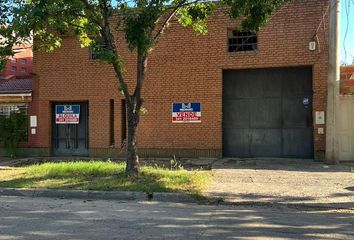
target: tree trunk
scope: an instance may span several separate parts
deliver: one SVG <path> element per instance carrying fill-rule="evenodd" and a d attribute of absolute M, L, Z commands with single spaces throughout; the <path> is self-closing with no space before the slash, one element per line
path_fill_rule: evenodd
<path fill-rule="evenodd" d="M 127 103 L 128 117 L 128 131 L 127 154 L 127 164 L 126 171 L 128 174 L 133 173 L 139 173 L 139 158 L 137 154 L 136 129 L 139 123 L 140 117 L 140 110 L 142 106 L 143 102 L 141 96 L 141 92 L 146 70 L 147 60 L 147 54 L 138 49 L 137 56 L 137 72 L 136 85 L 134 93 L 132 96 L 129 96 L 130 101 Z"/>
<path fill-rule="evenodd" d="M 127 151 L 126 173 L 130 174 L 134 174 L 139 172 L 139 158 L 137 152 L 137 146 L 136 133 L 140 118 L 140 110 L 142 106 L 143 102 L 141 95 L 142 87 L 145 75 L 146 68 L 147 64 L 147 50 L 138 45 L 137 50 L 137 69 L 136 84 L 134 94 L 130 95 L 127 85 L 124 79 L 122 67 L 118 63 L 118 61 L 113 61 L 111 62 L 116 73 L 118 79 L 120 83 L 120 87 L 123 92 L 126 102 L 128 121 Z M 110 30 L 108 8 L 104 8 L 104 27 L 102 30 L 102 36 L 106 44 L 113 54 L 117 57 L 119 56 L 116 45 L 115 45 L 113 36 Z"/>
<path fill-rule="evenodd" d="M 127 107 L 128 111 L 128 126 L 127 147 L 127 156 L 126 173 L 130 174 L 134 174 L 139 172 L 139 158 L 137 152 L 137 147 L 136 134 L 139 118 L 139 112 L 134 112 L 130 105 Z"/>

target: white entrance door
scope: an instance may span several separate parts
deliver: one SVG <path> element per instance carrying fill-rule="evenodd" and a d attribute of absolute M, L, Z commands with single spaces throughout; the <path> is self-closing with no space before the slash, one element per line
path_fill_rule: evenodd
<path fill-rule="evenodd" d="M 354 161 L 354 97 L 343 97 L 339 101 L 338 115 L 337 129 L 338 127 L 339 158 L 340 161 Z"/>

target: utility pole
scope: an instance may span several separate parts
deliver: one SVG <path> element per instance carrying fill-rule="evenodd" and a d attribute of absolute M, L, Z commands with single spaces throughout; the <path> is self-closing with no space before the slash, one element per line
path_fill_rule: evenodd
<path fill-rule="evenodd" d="M 340 0 L 329 0 L 329 48 L 328 71 L 328 84 L 327 103 L 326 120 L 327 118 L 326 127 L 326 162 L 332 164 L 338 164 L 339 161 L 338 156 L 338 143 L 337 134 L 336 119 L 336 115 L 338 108 L 339 84 L 340 77 L 339 60 L 339 44 L 340 22 Z"/>

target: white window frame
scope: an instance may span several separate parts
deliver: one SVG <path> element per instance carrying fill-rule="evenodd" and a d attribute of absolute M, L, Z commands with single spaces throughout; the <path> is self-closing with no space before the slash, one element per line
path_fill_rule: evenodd
<path fill-rule="evenodd" d="M 25 114 L 27 115 L 28 111 L 28 106 L 27 104 L 23 104 L 19 103 L 20 104 L 0 104 L 0 117 L 9 117 L 12 112 L 16 112 L 22 110 L 20 109 L 25 110 Z"/>

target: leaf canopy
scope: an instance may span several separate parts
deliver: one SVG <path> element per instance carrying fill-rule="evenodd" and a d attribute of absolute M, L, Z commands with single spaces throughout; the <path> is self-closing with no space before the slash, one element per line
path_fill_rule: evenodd
<path fill-rule="evenodd" d="M 51 52 L 61 47 L 62 36 L 69 33 L 77 36 L 83 46 L 92 46 L 102 51 L 102 60 L 108 62 L 123 62 L 116 45 L 120 45 L 114 37 L 114 31 L 124 31 L 125 40 L 131 51 L 135 50 L 146 55 L 158 38 L 173 17 L 177 17 L 181 26 L 190 27 L 198 34 L 206 34 L 208 30 L 207 25 L 208 18 L 217 7 L 226 7 L 230 18 L 237 20 L 242 17 L 241 28 L 256 32 L 265 25 L 277 8 L 290 0 L 222 0 L 217 2 L 204 0 L 96 0 L 0 0 L 0 63 L 0 68 L 4 66 L 4 60 L 13 54 L 12 49 L 14 45 L 31 42 L 34 37 L 39 40 L 35 47 L 37 49 Z"/>

